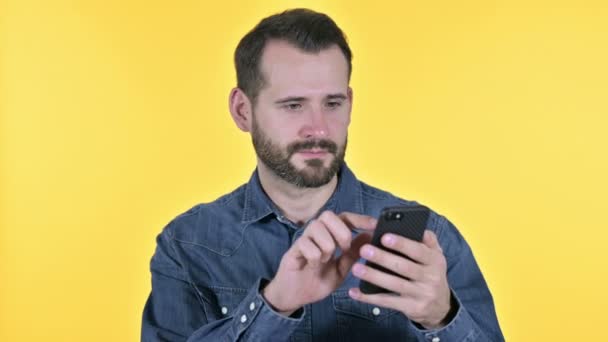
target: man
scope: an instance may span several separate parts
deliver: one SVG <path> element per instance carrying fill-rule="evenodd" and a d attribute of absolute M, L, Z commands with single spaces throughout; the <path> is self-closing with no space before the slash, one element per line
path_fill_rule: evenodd
<path fill-rule="evenodd" d="M 251 134 L 257 157 L 257 168 L 248 183 L 211 203 L 198 205 L 173 220 L 157 238 L 157 247 L 151 262 L 152 291 L 143 312 L 142 341 L 360 341 L 503 341 L 490 293 L 468 245 L 453 225 L 445 218 L 432 211 L 422 243 L 387 234 L 381 241 L 388 249 L 407 255 L 410 259 L 384 251 L 369 244 L 381 208 L 398 205 L 415 205 L 357 180 L 344 161 L 353 95 L 349 82 L 351 71 L 351 52 L 342 32 L 327 15 L 297 8 L 263 20 L 240 41 L 235 54 L 238 84 L 230 94 L 230 111 L 237 127 Z M 361 279 L 390 290 L 394 294 L 363 294 L 357 289 Z M 402 276 L 391 275 L 365 266 L 361 260 L 370 260 Z"/>

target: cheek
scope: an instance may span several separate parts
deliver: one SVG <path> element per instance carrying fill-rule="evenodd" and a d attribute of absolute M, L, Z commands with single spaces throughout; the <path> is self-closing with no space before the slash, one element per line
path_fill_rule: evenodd
<path fill-rule="evenodd" d="M 347 133 L 348 127 L 350 122 L 349 117 L 343 116 L 338 116 L 329 120 L 328 119 L 328 124 L 330 127 L 330 131 L 332 136 L 336 138 L 340 138 L 344 137 Z"/>
<path fill-rule="evenodd" d="M 264 130 L 267 135 L 273 142 L 273 143 L 278 145 L 282 148 L 285 148 L 289 144 L 296 140 L 298 136 L 298 128 L 293 122 L 285 122 L 281 120 L 274 120 L 265 124 Z"/>
<path fill-rule="evenodd" d="M 263 132 L 274 140 L 281 139 L 285 134 L 285 132 L 290 130 L 290 125 L 294 125 L 288 121 L 290 120 L 285 120 L 280 113 L 276 113 L 273 109 L 268 108 L 260 109 L 259 108 L 259 112 L 256 112 L 255 119 L 258 125 Z"/>

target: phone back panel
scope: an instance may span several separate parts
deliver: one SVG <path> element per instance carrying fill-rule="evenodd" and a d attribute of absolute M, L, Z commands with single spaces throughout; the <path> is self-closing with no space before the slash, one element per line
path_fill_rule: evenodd
<path fill-rule="evenodd" d="M 378 221 L 371 244 L 381 249 L 392 253 L 401 255 L 409 259 L 407 256 L 398 253 L 383 246 L 380 240 L 384 234 L 390 233 L 402 236 L 415 241 L 422 241 L 423 236 L 428 220 L 430 212 L 428 208 L 423 206 L 408 207 L 402 206 L 400 207 L 390 207 L 383 209 Z M 365 281 L 360 281 L 360 287 L 361 291 L 366 294 L 375 293 L 385 293 L 390 291 Z M 370 261 L 366 261 L 366 265 L 373 267 L 383 272 L 404 278 L 403 277 L 389 270 Z"/>

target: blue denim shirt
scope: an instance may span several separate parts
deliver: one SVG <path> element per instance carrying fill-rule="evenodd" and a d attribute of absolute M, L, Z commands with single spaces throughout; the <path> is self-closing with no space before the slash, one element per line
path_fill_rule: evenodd
<path fill-rule="evenodd" d="M 438 330 L 424 330 L 400 312 L 356 301 L 349 297 L 348 288 L 358 286 L 358 279 L 349 274 L 342 285 L 324 300 L 307 305 L 290 317 L 283 316 L 273 310 L 261 295 L 261 290 L 277 270 L 282 256 L 305 230 L 284 217 L 263 190 L 256 171 L 249 182 L 211 203 L 198 205 L 171 221 L 157 238 L 157 247 L 151 261 L 152 289 L 143 312 L 141 341 L 396 341 L 503 341 L 491 295 L 469 246 L 454 226 L 444 217 L 432 212 L 427 227 L 435 232 L 446 257 L 448 266 L 448 282 L 458 306 L 457 312 L 449 324 Z M 388 206 L 417 204 L 399 198 L 357 180 L 345 163 L 340 170 L 337 188 L 322 210 L 330 210 L 336 213 L 347 211 L 378 217 L 382 208 Z"/>

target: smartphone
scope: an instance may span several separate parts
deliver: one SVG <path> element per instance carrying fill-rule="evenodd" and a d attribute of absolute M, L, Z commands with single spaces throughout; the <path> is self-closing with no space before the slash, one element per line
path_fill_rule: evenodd
<path fill-rule="evenodd" d="M 418 205 L 416 206 L 405 206 L 387 207 L 382 210 L 375 230 L 372 239 L 371 244 L 383 250 L 411 259 L 404 255 L 393 250 L 388 249 L 381 244 L 381 239 L 384 234 L 389 233 L 402 236 L 409 239 L 421 242 L 426 228 L 430 212 L 428 208 L 424 206 Z M 359 286 L 361 292 L 366 294 L 383 293 L 390 293 L 390 291 L 361 279 Z M 404 278 L 406 278 L 367 260 L 365 264 L 386 273 Z"/>

